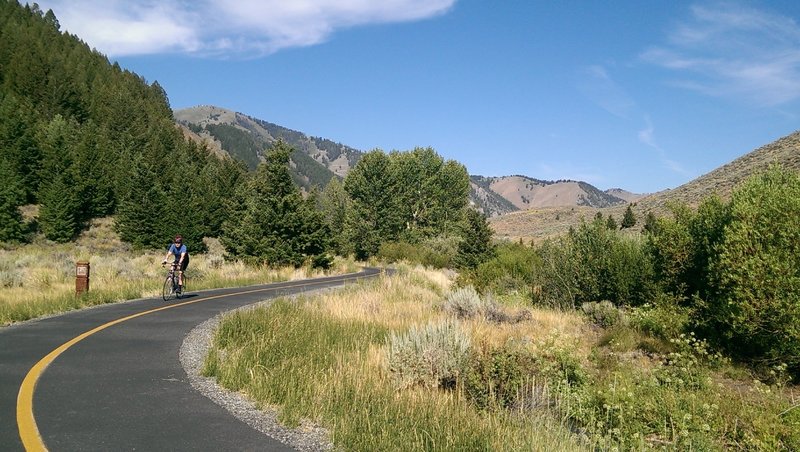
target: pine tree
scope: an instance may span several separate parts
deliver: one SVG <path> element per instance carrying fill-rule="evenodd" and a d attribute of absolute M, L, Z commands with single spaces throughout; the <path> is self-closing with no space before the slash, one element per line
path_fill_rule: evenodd
<path fill-rule="evenodd" d="M 652 211 L 649 211 L 646 216 L 644 225 L 643 230 L 649 233 L 655 233 L 657 226 L 657 219 L 655 215 Z"/>
<path fill-rule="evenodd" d="M 35 202 L 39 183 L 40 151 L 36 144 L 35 133 L 37 122 L 35 112 L 28 102 L 11 94 L 0 96 L 0 148 L 2 155 L 8 162 L 22 183 L 26 202 Z"/>
<path fill-rule="evenodd" d="M 73 168 L 75 180 L 75 189 L 81 201 L 81 207 L 79 219 L 83 224 L 91 219 L 111 214 L 116 206 L 115 187 L 113 182 L 115 169 L 118 165 L 115 157 L 110 150 L 111 146 L 107 137 L 93 122 L 89 121 L 81 126 L 79 135 L 74 145 L 73 160 Z"/>
<path fill-rule="evenodd" d="M 607 224 L 607 228 L 611 230 L 616 230 L 617 228 L 617 224 L 612 215 L 610 213 L 609 215 L 606 224 Z"/>
<path fill-rule="evenodd" d="M 293 183 L 288 166 L 292 149 L 280 140 L 266 154 L 266 163 L 259 165 L 256 174 L 238 194 L 243 205 L 223 226 L 221 241 L 231 255 L 259 264 L 300 266 L 309 261 L 313 264 L 324 266 L 329 262 L 325 257 L 329 247 L 328 239 L 329 233 L 321 213 L 316 210 L 316 200 L 304 200 L 298 188 Z"/>
<path fill-rule="evenodd" d="M 11 165 L 6 159 L 0 158 L 0 178 L 3 182 L 0 186 L 0 242 L 18 242 L 23 240 L 24 234 L 23 220 L 19 208 L 23 203 L 25 195 L 22 183 L 16 174 Z"/>
<path fill-rule="evenodd" d="M 202 201 L 204 217 L 202 221 L 205 227 L 205 235 L 211 237 L 219 237 L 222 230 L 222 224 L 230 215 L 234 207 L 233 196 L 237 191 L 240 184 L 243 184 L 246 179 L 247 169 L 245 164 L 228 157 L 221 160 L 214 158 L 209 159 L 199 176 L 199 185 L 205 188 Z"/>
<path fill-rule="evenodd" d="M 341 183 L 335 176 L 329 182 L 324 189 L 319 199 L 320 209 L 328 226 L 331 231 L 332 236 L 332 245 L 335 251 L 341 255 L 348 255 L 351 250 L 346 239 L 345 228 L 348 212 L 350 208 L 350 200 Z"/>
<path fill-rule="evenodd" d="M 73 179 L 69 170 L 56 175 L 53 179 L 40 194 L 40 202 L 39 225 L 46 238 L 61 243 L 69 242 L 76 237 L 81 228 L 81 224 L 78 218 L 80 211 L 80 203 L 75 192 Z"/>
<path fill-rule="evenodd" d="M 116 218 L 116 228 L 123 240 L 132 244 L 136 247 L 156 247 L 160 248 L 169 237 L 164 235 L 161 230 L 165 208 L 166 195 L 159 181 L 159 174 L 145 160 L 141 154 L 131 162 L 132 170 L 131 177 L 125 187 L 119 187 L 123 191 L 120 200 Z"/>
<path fill-rule="evenodd" d="M 624 214 L 623 219 L 621 223 L 621 228 L 624 229 L 633 227 L 636 223 L 636 218 L 631 206 L 630 204 L 626 210 Z"/>
<path fill-rule="evenodd" d="M 494 250 L 491 240 L 493 233 L 485 216 L 476 210 L 470 208 L 466 210 L 465 221 L 462 231 L 462 239 L 459 244 L 454 261 L 457 268 L 466 269 L 474 269 L 479 265 L 492 257 Z"/>

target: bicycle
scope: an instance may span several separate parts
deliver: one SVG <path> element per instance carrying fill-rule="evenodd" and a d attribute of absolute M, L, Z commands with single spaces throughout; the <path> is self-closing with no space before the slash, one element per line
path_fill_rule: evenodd
<path fill-rule="evenodd" d="M 164 301 L 168 301 L 174 298 L 181 298 L 186 291 L 187 283 L 187 279 L 185 271 L 183 275 L 183 284 L 182 291 L 178 283 L 179 282 L 177 270 L 177 263 L 171 263 L 163 286 L 162 297 Z"/>

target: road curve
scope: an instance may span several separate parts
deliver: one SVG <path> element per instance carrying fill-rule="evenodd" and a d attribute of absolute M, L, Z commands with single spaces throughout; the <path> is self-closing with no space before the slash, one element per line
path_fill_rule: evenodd
<path fill-rule="evenodd" d="M 70 450 L 266 450 L 283 451 L 291 448 L 256 431 L 193 389 L 179 360 L 179 351 L 184 338 L 192 328 L 219 313 L 271 298 L 325 288 L 338 287 L 354 281 L 379 275 L 379 268 L 353 274 L 240 288 L 203 291 L 166 303 L 160 299 L 145 299 L 82 310 L 0 329 L 0 442 L 3 450 L 34 450 L 43 446 L 53 451 Z"/>

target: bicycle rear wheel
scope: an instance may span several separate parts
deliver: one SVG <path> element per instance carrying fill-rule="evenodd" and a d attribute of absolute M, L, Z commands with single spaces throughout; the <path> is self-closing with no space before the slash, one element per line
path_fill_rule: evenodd
<path fill-rule="evenodd" d="M 176 296 L 175 290 L 176 286 L 173 281 L 173 278 L 167 277 L 165 280 L 163 288 L 162 295 L 164 301 L 168 301 L 175 298 Z"/>

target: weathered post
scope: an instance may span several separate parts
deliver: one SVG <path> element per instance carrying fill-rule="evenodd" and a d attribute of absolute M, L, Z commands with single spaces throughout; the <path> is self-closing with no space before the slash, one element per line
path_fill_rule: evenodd
<path fill-rule="evenodd" d="M 90 263 L 85 261 L 80 261 L 76 263 L 76 296 L 80 296 L 80 295 L 89 291 L 90 267 Z"/>

